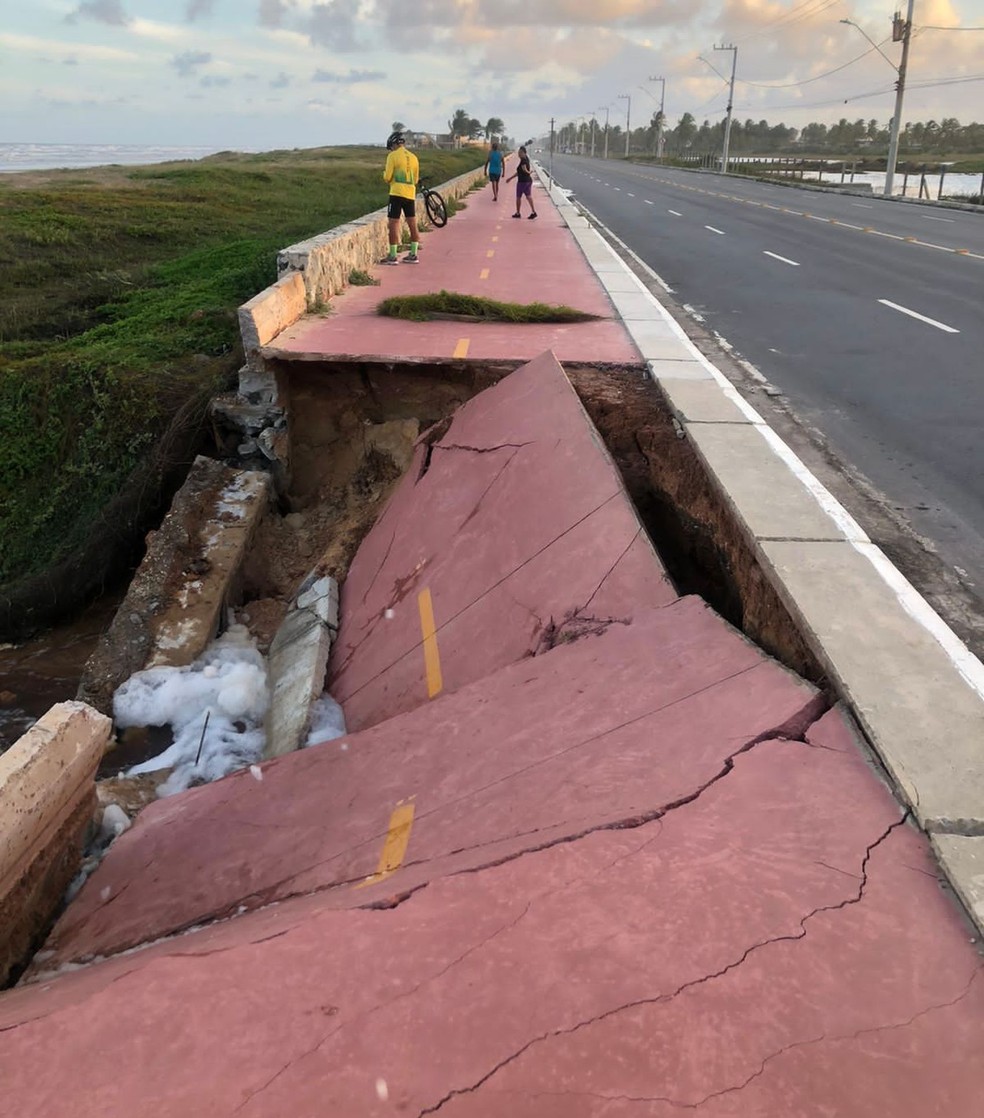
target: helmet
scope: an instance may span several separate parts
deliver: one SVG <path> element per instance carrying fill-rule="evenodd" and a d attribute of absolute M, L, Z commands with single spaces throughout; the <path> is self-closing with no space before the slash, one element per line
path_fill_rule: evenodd
<path fill-rule="evenodd" d="M 401 144 L 405 144 L 405 137 L 403 132 L 399 131 L 393 131 L 387 140 L 386 145 L 387 150 L 391 151 Z"/>

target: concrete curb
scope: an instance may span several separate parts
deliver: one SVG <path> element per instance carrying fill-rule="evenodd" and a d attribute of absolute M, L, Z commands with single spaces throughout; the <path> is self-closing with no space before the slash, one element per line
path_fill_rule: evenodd
<path fill-rule="evenodd" d="M 984 667 L 866 535 L 861 527 L 725 377 L 692 343 L 675 320 L 597 230 L 598 223 L 555 182 L 547 189 L 646 361 L 651 375 L 768 578 L 842 698 L 846 701 L 921 827 L 935 836 L 934 847 L 947 874 L 980 929 L 984 933 L 984 879 L 980 865 L 984 831 Z M 625 246 L 621 247 L 663 287 L 662 280 Z"/>

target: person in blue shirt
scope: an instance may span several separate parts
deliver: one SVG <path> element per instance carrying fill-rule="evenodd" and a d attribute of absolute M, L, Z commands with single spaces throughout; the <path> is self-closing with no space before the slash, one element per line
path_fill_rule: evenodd
<path fill-rule="evenodd" d="M 485 165 L 484 170 L 492 185 L 493 200 L 498 201 L 499 183 L 503 173 L 505 161 L 497 140 L 493 140 Z"/>

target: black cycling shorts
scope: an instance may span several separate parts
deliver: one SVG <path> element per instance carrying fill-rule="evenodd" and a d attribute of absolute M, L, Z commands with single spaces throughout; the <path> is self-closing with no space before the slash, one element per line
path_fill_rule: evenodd
<path fill-rule="evenodd" d="M 389 197 L 388 214 L 388 218 L 392 220 L 398 220 L 403 214 L 408 218 L 415 218 L 415 199 L 392 195 Z"/>

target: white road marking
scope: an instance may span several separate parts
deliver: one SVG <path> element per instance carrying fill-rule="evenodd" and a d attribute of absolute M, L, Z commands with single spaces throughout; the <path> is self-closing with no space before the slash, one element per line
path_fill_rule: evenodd
<path fill-rule="evenodd" d="M 628 195 L 627 196 L 631 198 L 633 198 L 636 196 L 632 193 L 630 192 L 626 194 Z"/>
<path fill-rule="evenodd" d="M 671 209 L 670 208 L 667 212 L 675 216 L 682 217 L 682 214 L 677 211 L 675 211 Z"/>
<path fill-rule="evenodd" d="M 949 223 L 954 223 L 954 219 L 948 219 L 935 217 L 928 215 L 923 215 L 925 219 L 930 220 Z"/>
<path fill-rule="evenodd" d="M 621 188 L 617 187 L 614 187 L 615 190 L 621 192 Z"/>
<path fill-rule="evenodd" d="M 654 204 L 652 201 L 648 200 L 644 200 L 645 202 L 645 204 L 653 205 Z"/>
<path fill-rule="evenodd" d="M 858 208 L 873 208 L 872 205 L 857 203 L 852 203 L 852 205 Z"/>
<path fill-rule="evenodd" d="M 800 266 L 799 263 L 769 251 L 765 250 L 764 254 L 786 264 L 793 266 Z"/>
<path fill-rule="evenodd" d="M 714 233 L 720 235 L 726 235 L 723 231 L 714 227 L 705 224 L 705 228 Z"/>
<path fill-rule="evenodd" d="M 952 327 L 907 308 L 885 299 L 879 299 L 878 302 L 893 309 L 939 329 L 945 332 L 955 334 L 960 332 L 959 329 Z"/>

